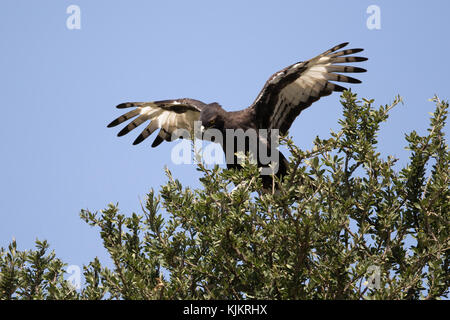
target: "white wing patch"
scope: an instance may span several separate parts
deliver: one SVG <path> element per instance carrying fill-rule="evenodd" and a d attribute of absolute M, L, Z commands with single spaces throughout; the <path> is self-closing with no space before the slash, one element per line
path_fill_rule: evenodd
<path fill-rule="evenodd" d="M 127 103 L 116 106 L 119 108 L 136 107 L 137 108 L 119 117 L 110 123 L 107 127 L 113 127 L 125 121 L 138 116 L 137 118 L 132 121 L 119 132 L 117 136 L 123 136 L 147 121 L 151 121 L 136 139 L 132 144 L 137 144 L 143 141 L 155 131 L 161 129 L 152 146 L 158 146 L 163 140 L 170 141 L 173 139 L 172 134 L 178 129 L 182 129 L 191 132 L 194 130 L 194 122 L 199 120 L 201 108 L 192 104 L 187 103 L 183 100 L 167 100 L 163 101 L 140 103 Z"/>
<path fill-rule="evenodd" d="M 322 57 L 314 62 L 318 64 L 313 64 L 305 69 L 297 79 L 283 88 L 280 92 L 277 103 L 275 105 L 273 114 L 271 115 L 270 122 L 272 124 L 271 128 L 278 128 L 280 123 L 284 121 L 286 116 L 288 115 L 291 109 L 302 103 L 306 103 L 311 96 L 318 96 L 320 92 L 325 86 L 327 82 L 327 71 L 326 66 L 331 65 L 329 57 Z M 293 68 L 304 67 L 300 64 L 296 64 Z"/>
<path fill-rule="evenodd" d="M 294 64 L 276 73 L 271 77 L 262 91 L 258 96 L 253 105 L 261 105 L 265 108 L 271 108 L 268 124 L 268 128 L 280 128 L 285 122 L 293 110 L 297 108 L 297 115 L 302 110 L 321 97 L 331 94 L 334 91 L 343 91 L 345 88 L 328 81 L 336 81 L 352 83 L 360 83 L 359 80 L 333 72 L 365 72 L 365 69 L 349 66 L 342 66 L 336 64 L 347 62 L 356 62 L 368 60 L 366 58 L 349 56 L 347 55 L 362 51 L 362 49 L 355 49 L 336 51 L 348 44 L 344 43 L 335 47 L 308 61 Z M 269 101 L 275 102 L 272 106 L 268 105 Z M 277 97 L 272 97 L 274 93 Z M 273 94 L 267 91 L 273 91 Z"/>

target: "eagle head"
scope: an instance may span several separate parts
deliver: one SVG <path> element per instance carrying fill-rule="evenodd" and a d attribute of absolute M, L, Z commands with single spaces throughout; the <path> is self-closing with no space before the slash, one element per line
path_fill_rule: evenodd
<path fill-rule="evenodd" d="M 224 129 L 224 121 L 225 123 L 224 117 L 226 112 L 225 111 L 218 103 L 211 103 L 206 106 L 202 111 L 200 116 L 200 120 L 204 129 L 210 129 L 210 128 L 222 130 Z"/>

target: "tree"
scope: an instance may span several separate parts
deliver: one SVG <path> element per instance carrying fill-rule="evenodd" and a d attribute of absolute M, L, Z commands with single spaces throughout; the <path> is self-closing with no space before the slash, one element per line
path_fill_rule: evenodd
<path fill-rule="evenodd" d="M 98 227 L 104 244 L 114 264 L 113 270 L 105 267 L 96 259 L 84 268 L 85 283 L 80 291 L 74 290 L 64 278 L 64 263 L 48 252 L 48 243 L 38 241 L 36 250 L 19 252 L 14 241 L 0 252 L 0 299 L 249 299 L 434 299 L 447 297 L 450 283 L 449 262 L 450 245 L 449 210 L 449 155 L 443 131 L 449 103 L 432 98 L 436 105 L 427 134 L 422 137 L 415 131 L 405 136 L 411 155 L 405 168 L 398 169 L 394 157 L 383 158 L 376 149 L 380 124 L 388 118 L 388 112 L 402 100 L 398 96 L 391 105 L 373 108 L 373 100 L 358 101 L 354 93 L 347 91 L 342 95 L 343 119 L 339 121 L 342 130 L 325 140 L 316 137 L 312 151 L 299 150 L 287 136 L 282 139 L 291 153 L 289 172 L 283 181 L 273 181 L 279 185 L 277 192 L 263 192 L 257 168 L 247 160 L 240 171 L 206 167 L 200 162 L 196 168 L 202 172 L 201 189 L 186 188 L 167 171 L 168 181 L 157 195 L 153 190 L 149 192 L 140 214 L 122 215 L 114 203 L 97 213 L 81 210 L 80 217 L 92 226 Z"/>

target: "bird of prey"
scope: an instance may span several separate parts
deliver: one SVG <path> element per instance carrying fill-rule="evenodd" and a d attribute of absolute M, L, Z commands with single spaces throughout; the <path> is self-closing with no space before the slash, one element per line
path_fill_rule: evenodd
<path fill-rule="evenodd" d="M 107 127 L 114 127 L 130 119 L 135 118 L 119 132 L 117 136 L 123 136 L 145 122 L 151 121 L 134 141 L 134 145 L 141 143 L 155 131 L 159 128 L 159 132 L 151 146 L 156 147 L 164 141 L 171 141 L 179 138 L 173 133 L 178 129 L 184 129 L 193 132 L 195 122 L 200 121 L 203 129 L 216 129 L 223 133 L 224 138 L 219 142 L 225 152 L 228 143 L 225 130 L 245 130 L 253 129 L 257 133 L 261 129 L 271 130 L 276 129 L 281 136 L 286 134 L 297 116 L 314 102 L 325 96 L 346 90 L 346 88 L 333 82 L 360 83 L 360 80 L 341 74 L 345 73 L 358 73 L 367 71 L 362 68 L 341 64 L 368 60 L 364 57 L 352 56 L 364 49 L 342 49 L 349 43 L 342 43 L 309 60 L 293 64 L 273 74 L 267 81 L 262 90 L 250 106 L 239 111 L 230 112 L 223 109 L 217 102 L 211 103 L 205 103 L 195 99 L 185 98 L 147 102 L 128 102 L 117 105 L 118 109 L 129 108 L 135 108 L 122 115 L 111 122 Z M 279 159 L 276 174 L 280 178 L 287 172 L 287 161 L 283 154 L 277 150 Z M 240 164 L 235 161 L 227 161 L 227 168 L 239 168 Z M 269 149 L 271 144 L 271 138 L 266 136 L 264 141 L 261 145 Z M 234 148 L 234 152 L 249 152 L 250 146 L 247 141 L 241 151 Z M 272 179 L 263 178 L 263 184 L 267 187 L 272 184 Z M 258 160 L 258 167 L 268 166 Z"/>

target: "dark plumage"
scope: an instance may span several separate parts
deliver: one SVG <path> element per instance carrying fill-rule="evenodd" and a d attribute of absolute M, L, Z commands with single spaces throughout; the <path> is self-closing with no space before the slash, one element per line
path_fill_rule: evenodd
<path fill-rule="evenodd" d="M 141 143 L 156 130 L 161 129 L 152 145 L 154 148 L 164 141 L 171 141 L 177 138 L 173 133 L 178 129 L 184 129 L 194 133 L 194 123 L 199 120 L 206 129 L 212 128 L 219 130 L 223 135 L 222 149 L 226 152 L 226 145 L 232 142 L 226 140 L 226 129 L 241 130 L 278 129 L 281 134 L 286 134 L 295 119 L 301 112 L 323 96 L 330 95 L 333 91 L 342 92 L 345 88 L 331 81 L 350 83 L 361 83 L 359 80 L 340 73 L 358 73 L 367 71 L 358 67 L 338 65 L 341 63 L 360 62 L 368 59 L 363 57 L 348 56 L 363 51 L 363 49 L 350 49 L 338 51 L 349 43 L 343 43 L 307 61 L 293 64 L 272 75 L 266 83 L 252 105 L 245 109 L 233 112 L 227 112 L 217 103 L 206 104 L 200 101 L 189 98 L 148 102 L 130 102 L 119 104 L 118 109 L 136 107 L 136 108 L 112 121 L 107 127 L 113 127 L 127 120 L 135 118 L 119 132 L 118 136 L 124 135 L 150 119 L 150 123 L 135 140 L 133 144 Z M 286 172 L 287 162 L 284 156 L 279 152 L 279 168 L 276 175 L 282 177 Z M 262 147 L 270 150 L 271 143 L 270 136 L 266 139 L 259 136 L 259 140 L 264 142 L 258 146 L 258 153 Z M 263 182 L 266 187 L 272 184 L 270 176 L 263 177 Z M 250 141 L 246 141 L 244 150 L 237 150 L 235 145 L 234 151 L 250 151 Z M 231 164 L 227 162 L 227 166 L 231 168 L 240 166 L 234 160 Z M 258 166 L 263 167 L 267 165 L 261 163 L 258 158 Z"/>

